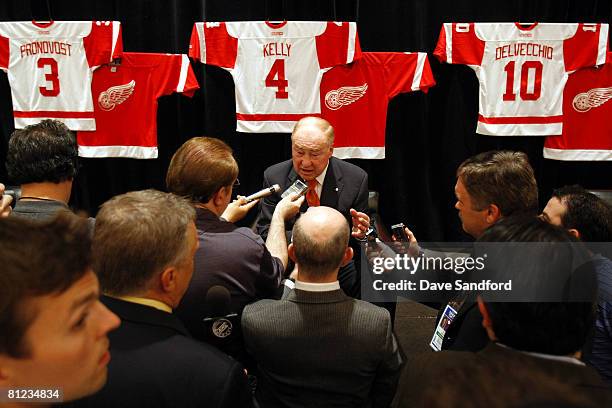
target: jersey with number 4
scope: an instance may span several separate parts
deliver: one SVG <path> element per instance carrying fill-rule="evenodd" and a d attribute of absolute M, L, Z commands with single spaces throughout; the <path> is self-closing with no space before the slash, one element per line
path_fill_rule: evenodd
<path fill-rule="evenodd" d="M 480 83 L 478 133 L 486 135 L 508 136 L 541 135 L 557 135 L 562 133 L 563 108 L 563 89 L 570 73 L 580 68 L 603 64 L 606 59 L 608 36 L 608 24 L 591 24 L 535 23 L 527 27 L 518 23 L 444 23 L 434 55 L 441 61 L 456 64 L 466 64 L 475 71 Z"/>
<path fill-rule="evenodd" d="M 105 21 L 75 21 L 40 23 L 23 21 L 25 22 L 0 22 L 0 69 L 7 71 L 12 97 L 15 127 L 20 128 L 37 123 L 44 119 L 55 119 L 63 122 L 72 130 L 95 130 L 95 123 L 91 91 L 91 82 L 94 69 L 120 55 L 122 51 L 121 26 L 119 22 Z"/>
<path fill-rule="evenodd" d="M 274 23 L 262 22 L 195 22 L 191 38 L 189 55 L 204 63 L 222 67 L 231 73 L 235 82 L 237 131 L 256 133 L 273 132 L 291 132 L 297 120 L 307 115 L 320 115 L 319 87 L 323 73 L 334 66 L 349 63 L 361 56 L 355 23 L 339 22 L 288 22 Z"/>

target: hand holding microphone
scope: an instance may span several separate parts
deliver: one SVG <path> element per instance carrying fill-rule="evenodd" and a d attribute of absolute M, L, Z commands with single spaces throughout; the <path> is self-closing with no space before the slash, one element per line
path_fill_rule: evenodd
<path fill-rule="evenodd" d="M 272 186 L 261 190 L 246 197 L 238 195 L 236 200 L 232 201 L 225 210 L 222 215 L 222 218 L 233 223 L 238 221 L 245 217 L 249 210 L 257 204 L 260 198 L 262 198 L 272 194 L 280 190 L 280 187 L 277 183 Z"/>

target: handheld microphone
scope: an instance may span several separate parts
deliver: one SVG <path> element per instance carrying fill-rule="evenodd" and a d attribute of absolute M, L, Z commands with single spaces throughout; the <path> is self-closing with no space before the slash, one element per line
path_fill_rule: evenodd
<path fill-rule="evenodd" d="M 268 196 L 280 190 L 280 186 L 277 184 L 275 184 L 270 187 L 261 190 L 253 194 L 246 197 L 245 198 L 247 202 L 248 202 Z"/>
<path fill-rule="evenodd" d="M 226 287 L 219 285 L 215 285 L 208 289 L 205 300 L 207 307 L 209 317 L 206 317 L 202 320 L 207 323 L 212 322 L 210 330 L 213 336 L 221 339 L 230 336 L 233 330 L 233 324 L 230 319 L 231 318 L 237 317 L 237 314 L 231 312 L 231 295 Z"/>

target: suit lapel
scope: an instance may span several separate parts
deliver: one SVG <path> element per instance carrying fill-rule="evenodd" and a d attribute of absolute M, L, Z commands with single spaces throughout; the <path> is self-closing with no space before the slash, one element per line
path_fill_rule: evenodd
<path fill-rule="evenodd" d="M 326 175 L 323 183 L 320 201 L 320 205 L 334 208 L 338 208 L 338 200 L 343 188 L 343 175 L 341 170 L 336 165 L 337 160 L 333 157 L 330 159 Z"/>

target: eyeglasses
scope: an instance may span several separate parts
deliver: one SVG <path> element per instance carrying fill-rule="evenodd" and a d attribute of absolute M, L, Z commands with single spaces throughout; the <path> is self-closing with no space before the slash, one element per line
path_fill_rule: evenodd
<path fill-rule="evenodd" d="M 233 184 L 233 186 L 231 187 L 235 188 L 241 185 L 240 184 L 238 177 Z"/>

